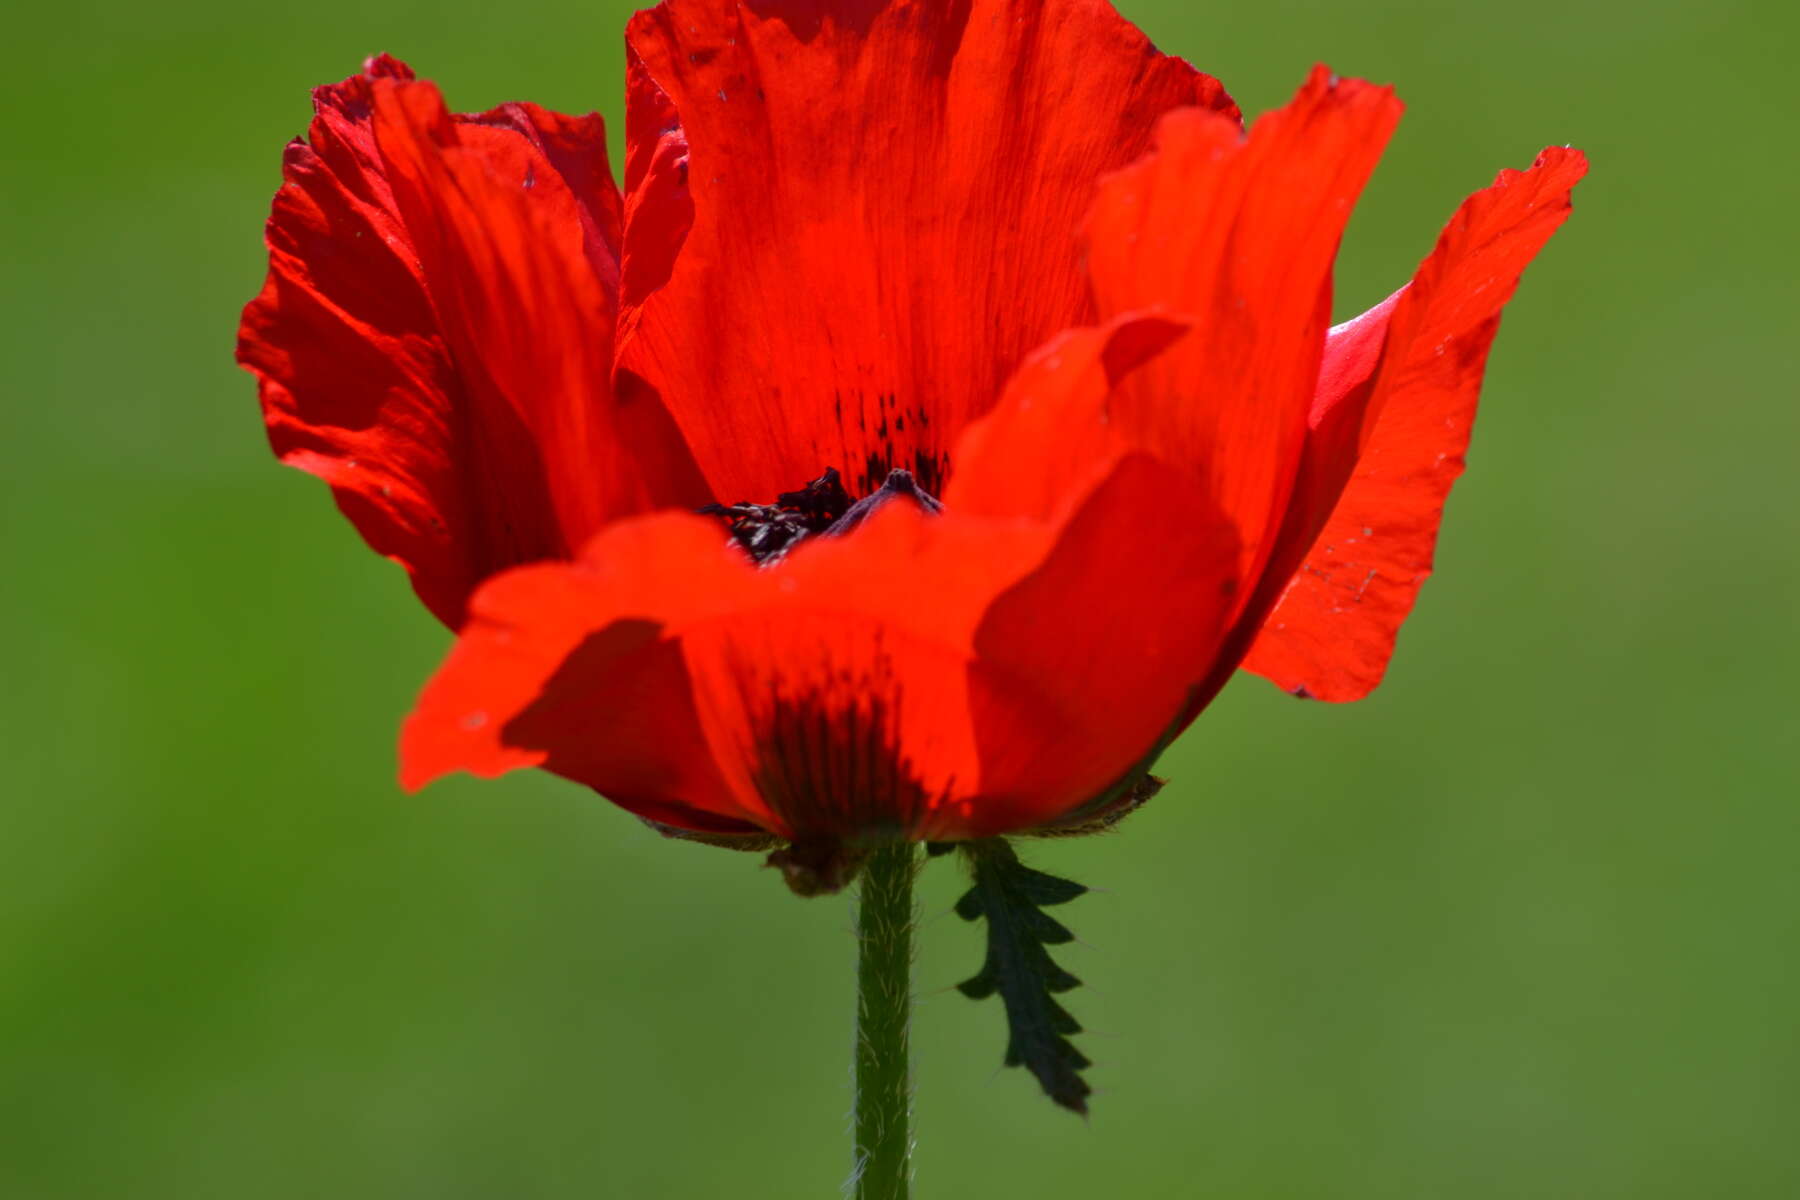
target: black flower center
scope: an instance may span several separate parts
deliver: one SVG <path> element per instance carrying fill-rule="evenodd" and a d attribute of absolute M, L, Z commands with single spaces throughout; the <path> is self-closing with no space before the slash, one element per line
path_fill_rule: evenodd
<path fill-rule="evenodd" d="M 733 538 L 758 565 L 770 566 L 779 561 L 789 549 L 809 536 L 842 536 L 861 524 L 878 507 L 901 496 L 908 497 L 927 513 L 942 512 L 942 504 L 919 485 L 910 471 L 900 468 L 891 469 L 881 487 L 859 499 L 852 499 L 835 468 L 827 467 L 821 475 L 796 490 L 778 494 L 773 504 L 738 503 L 731 505 L 710 504 L 697 511 L 723 517 Z"/>

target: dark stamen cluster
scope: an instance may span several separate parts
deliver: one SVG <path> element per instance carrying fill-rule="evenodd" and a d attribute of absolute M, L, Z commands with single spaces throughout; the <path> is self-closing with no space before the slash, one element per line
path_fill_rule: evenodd
<path fill-rule="evenodd" d="M 800 489 L 779 494 L 774 504 L 767 505 L 742 502 L 731 505 L 710 504 L 698 510 L 703 514 L 725 517 L 732 537 L 760 564 L 776 558 L 804 537 L 828 531 L 852 507 L 852 500 L 835 468 L 827 468 L 820 477 L 807 483 Z"/>
<path fill-rule="evenodd" d="M 843 535 L 862 523 L 877 507 L 899 496 L 908 496 L 929 514 L 943 511 L 941 503 L 918 485 L 910 471 L 894 468 L 879 489 L 854 502 L 835 468 L 827 467 L 820 476 L 794 491 L 780 493 L 772 506 L 742 502 L 731 505 L 710 504 L 697 511 L 725 518 L 731 537 L 760 565 L 771 565 L 796 544 L 813 535 Z"/>

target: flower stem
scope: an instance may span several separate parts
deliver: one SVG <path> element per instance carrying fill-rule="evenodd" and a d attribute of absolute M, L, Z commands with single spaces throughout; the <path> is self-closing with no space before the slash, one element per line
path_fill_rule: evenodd
<path fill-rule="evenodd" d="M 857 905 L 858 995 L 854 1057 L 854 1164 L 852 1178 L 854 1200 L 905 1200 L 909 1193 L 911 1141 L 910 1120 L 911 1095 L 908 1035 L 911 1003 L 910 974 L 914 917 L 912 887 L 917 864 L 914 845 L 906 841 L 875 849 L 863 867 Z"/>

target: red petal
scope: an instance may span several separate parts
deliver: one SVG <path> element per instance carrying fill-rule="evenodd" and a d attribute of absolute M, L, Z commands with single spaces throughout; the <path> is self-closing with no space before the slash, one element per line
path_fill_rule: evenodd
<path fill-rule="evenodd" d="M 978 770 L 965 683 L 971 640 L 987 599 L 1045 555 L 1049 534 L 972 541 L 966 527 L 926 518 L 902 502 L 878 511 L 848 539 L 821 539 L 792 552 L 777 569 L 759 570 L 727 545 L 718 523 L 680 513 L 616 522 L 595 539 L 577 564 L 543 564 L 499 576 L 476 596 L 469 627 L 409 721 L 403 741 L 403 781 L 411 788 L 458 767 L 486 775 L 537 764 L 590 785 L 627 807 L 678 806 L 750 821 L 787 836 L 910 824 Z"/>
<path fill-rule="evenodd" d="M 1103 315 L 1159 305 L 1189 320 L 1196 331 L 1129 380 L 1110 406 L 1121 435 L 1197 475 L 1213 509 L 1227 514 L 1241 534 L 1242 577 L 1253 578 L 1268 554 L 1294 478 L 1328 322 L 1331 268 L 1344 224 L 1399 115 L 1400 106 L 1387 89 L 1333 78 L 1320 67 L 1291 104 L 1260 119 L 1246 138 L 1230 120 L 1194 109 L 1171 114 L 1159 124 L 1156 152 L 1107 181 L 1089 217 L 1090 271 Z"/>
<path fill-rule="evenodd" d="M 743 564 L 725 549 L 717 527 L 692 516 L 666 515 L 622 521 L 608 528 L 581 564 L 543 563 L 500 574 L 477 593 L 462 637 L 426 690 L 402 734 L 402 784 L 412 790 L 455 768 L 489 778 L 519 767 L 540 766 L 600 789 L 622 806 L 671 826 L 707 831 L 734 827 L 742 811 L 715 767 L 700 730 L 680 647 L 660 632 L 711 608 L 716 597 L 730 593 L 741 579 Z"/>
<path fill-rule="evenodd" d="M 1027 694 L 1032 704 L 976 708 L 983 749 L 983 795 L 964 832 L 984 836 L 1048 823 L 1095 799 L 1151 755 L 1214 660 L 1236 607 L 1238 547 L 1230 525 L 1209 511 L 1209 501 L 1190 474 L 1141 453 L 1129 454 L 1075 511 L 1046 561 L 992 604 L 976 637 L 978 697 Z M 1029 717 L 1030 725 L 1009 727 L 1014 711 Z"/>
<path fill-rule="evenodd" d="M 1067 330 L 1033 353 L 1012 376 L 994 410 L 965 429 L 954 450 L 959 467 L 944 496 L 947 507 L 958 513 L 1049 519 L 1111 471 L 1116 462 L 1135 447 L 1109 417 L 1110 402 L 1123 379 L 1188 332 L 1184 323 L 1153 314 L 1126 314 L 1105 326 Z"/>
<path fill-rule="evenodd" d="M 1268 586 L 1285 588 L 1243 665 L 1288 690 L 1326 700 L 1358 700 L 1380 683 L 1399 631 L 1430 568 L 1443 505 L 1463 466 L 1489 346 L 1523 270 L 1570 212 L 1570 191 L 1586 171 L 1586 160 L 1577 150 L 1549 149 L 1529 172 L 1504 171 L 1495 185 L 1464 202 L 1407 289 L 1335 332 L 1312 421 L 1306 469 Z"/>
<path fill-rule="evenodd" d="M 688 142 L 673 104 L 651 77 L 635 50 L 628 45 L 625 220 L 626 230 L 621 306 L 633 317 L 645 297 L 665 283 L 693 220 L 693 200 L 687 186 Z"/>
<path fill-rule="evenodd" d="M 372 548 L 405 564 L 423 601 L 447 624 L 460 625 L 468 592 L 487 574 L 511 564 L 566 553 L 609 515 L 642 509 L 672 491 L 689 500 L 697 480 L 667 418 L 647 410 L 617 412 L 607 387 L 616 285 L 619 202 L 607 168 L 599 118 L 569 118 L 520 104 L 452 120 L 430 85 L 414 83 L 405 65 L 383 57 L 343 84 L 317 90 L 310 141 L 291 144 L 268 230 L 272 269 L 264 289 L 245 311 L 238 358 L 258 375 L 272 445 L 283 460 L 323 477 Z"/>
<path fill-rule="evenodd" d="M 626 321 L 620 363 L 670 406 L 720 500 L 765 499 L 832 465 L 862 494 L 879 485 L 891 465 L 912 467 L 930 491 L 941 492 L 950 448 L 960 427 L 993 404 L 1010 369 L 1045 338 L 1092 317 L 1075 232 L 1099 176 L 1141 153 L 1157 115 L 1179 105 L 1201 104 L 1236 114 L 1216 82 L 1157 52 L 1104 1 L 910 0 L 822 6 L 814 0 L 674 0 L 633 20 L 628 41 L 657 87 L 632 87 L 631 162 L 645 162 L 644 185 L 679 190 L 678 152 L 665 107 L 679 110 L 694 214 L 665 280 Z M 627 300 L 654 285 L 670 260 L 671 229 L 633 219 L 627 230 Z"/>
<path fill-rule="evenodd" d="M 410 718 L 402 747 L 408 787 L 459 767 L 488 775 L 535 764 L 579 780 L 637 811 L 692 828 L 695 812 L 751 822 L 787 837 L 858 836 L 900 831 L 921 837 L 977 836 L 1051 819 L 1090 799 L 1126 772 L 1155 742 L 1218 638 L 1228 608 L 1222 585 L 1236 552 L 1228 536 L 1181 537 L 1195 526 L 1183 475 L 1139 455 L 1126 459 L 1059 523 L 1010 517 L 926 516 L 904 501 L 885 506 L 848 537 L 811 540 L 774 568 L 758 570 L 724 544 L 717 524 L 675 513 L 617 523 L 603 532 L 576 563 L 529 567 L 498 577 L 477 595 L 469 628 Z"/>
<path fill-rule="evenodd" d="M 1152 315 L 1127 315 L 1104 327 L 1068 331 L 1037 352 L 1016 372 L 995 410 L 968 428 L 955 449 L 959 469 L 945 498 L 950 513 L 1047 520 L 1062 527 L 1055 549 L 1035 571 L 992 603 L 976 640 L 978 695 L 1012 696 L 1014 704 L 985 710 L 984 801 L 971 820 L 974 833 L 991 833 L 1046 823 L 1102 794 L 1151 752 L 1215 662 L 1237 600 L 1239 550 L 1234 529 L 1214 508 L 1193 472 L 1160 461 L 1133 445 L 1109 411 L 1130 375 L 1188 333 L 1180 322 Z M 1035 728 L 1006 730 L 1007 712 L 1031 713 Z"/>
<path fill-rule="evenodd" d="M 608 159 L 604 123 L 600 115 L 571 116 L 549 111 L 527 101 L 505 104 L 485 114 L 459 115 L 453 119 L 461 125 L 484 125 L 518 132 L 566 183 L 584 234 L 585 251 L 596 278 L 615 309 L 619 277 L 619 248 L 622 242 L 621 202 Z M 561 232 L 563 215 L 559 212 L 549 222 Z M 548 203 L 561 204 L 560 195 Z"/>

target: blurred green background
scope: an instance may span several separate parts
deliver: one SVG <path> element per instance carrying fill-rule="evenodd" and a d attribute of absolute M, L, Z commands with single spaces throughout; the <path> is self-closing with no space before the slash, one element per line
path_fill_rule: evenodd
<path fill-rule="evenodd" d="M 1570 224 L 1529 274 L 1495 351 L 1470 473 L 1454 498 L 1439 565 L 1383 690 L 1359 706 L 1309 706 L 1245 677 L 1164 761 L 1174 784 L 1116 837 L 1042 847 L 1036 859 L 1105 890 L 1065 911 L 1084 938 L 1064 959 L 1094 985 L 1073 995 L 1101 1094 L 1088 1124 L 1043 1103 L 1021 1072 L 1000 1070 L 1000 1013 L 947 990 L 978 963 L 977 935 L 947 913 L 959 885 L 947 862 L 927 871 L 918 1029 L 919 1196 L 1384 1198 L 1800 1196 L 1800 787 L 1796 787 L 1797 415 L 1793 7 L 1769 2 L 1271 3 L 1124 3 L 1161 45 L 1224 78 L 1251 113 L 1281 103 L 1314 60 L 1398 85 L 1410 112 L 1352 228 L 1339 280 L 1346 315 L 1403 281 L 1461 197 L 1550 142 L 1584 146 L 1595 163 Z M 0 725 L 0 1193 L 10 1197 L 829 1197 L 845 1168 L 851 948 L 847 900 L 797 901 L 751 858 L 664 841 L 587 793 L 546 777 L 451 781 L 410 799 L 392 784 L 395 728 L 447 638 L 335 514 L 322 487 L 270 460 L 248 378 L 230 362 L 237 311 L 263 277 L 260 233 L 283 145 L 308 119 L 307 91 L 383 48 L 408 58 L 466 110 L 517 97 L 619 116 L 622 4 L 369 1 L 353 5 L 67 2 L 13 13 L 3 91 L 5 427 L 0 440 L 0 624 L 6 639 Z"/>

